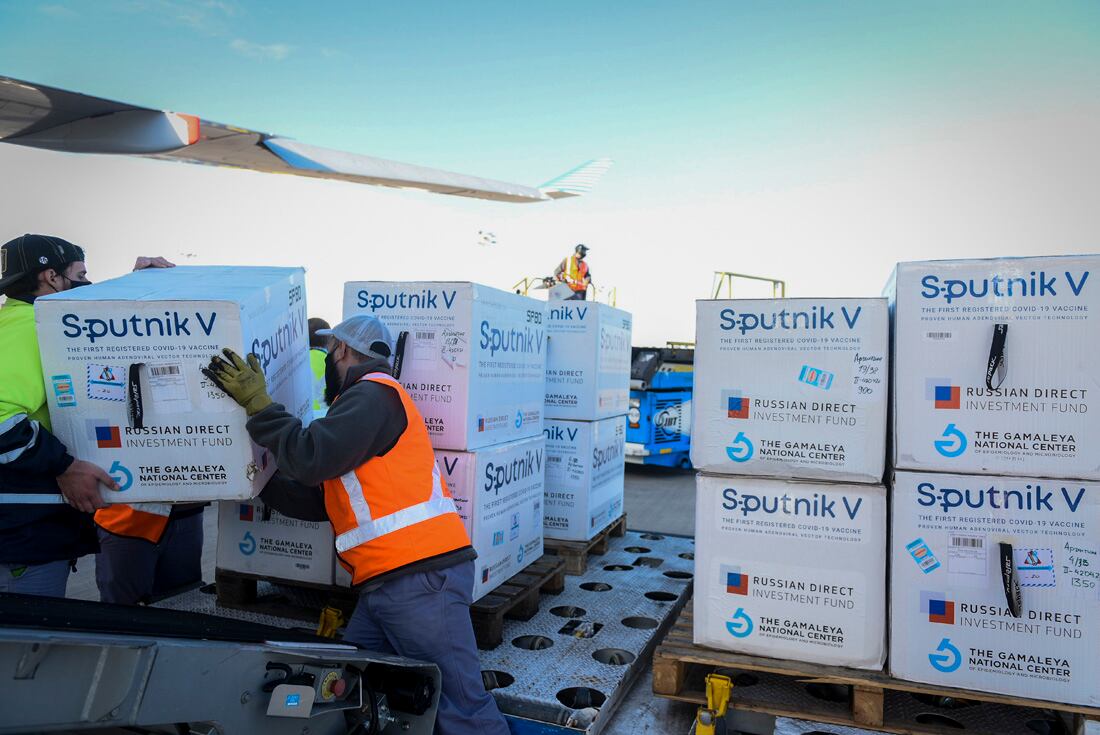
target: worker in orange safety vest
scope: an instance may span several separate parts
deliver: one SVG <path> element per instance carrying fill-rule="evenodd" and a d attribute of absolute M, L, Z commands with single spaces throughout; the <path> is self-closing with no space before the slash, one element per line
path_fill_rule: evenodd
<path fill-rule="evenodd" d="M 328 520 L 334 529 L 337 556 L 361 595 L 343 639 L 371 650 L 434 662 L 440 669 L 442 684 L 435 732 L 444 735 L 508 735 L 509 730 L 492 697 L 485 691 L 469 612 L 474 582 L 474 551 L 450 493 L 439 472 L 424 420 L 406 391 L 390 372 L 395 344 L 383 322 L 370 315 L 356 315 L 321 333 L 331 335 L 327 393 L 334 396 L 327 414 L 305 425 L 269 397 L 258 358 L 249 354 L 247 361 L 226 349 L 203 372 L 249 413 L 246 427 L 253 441 L 273 453 L 279 470 L 259 497 L 282 515 L 315 522 Z"/>
<path fill-rule="evenodd" d="M 554 275 L 558 281 L 567 284 L 573 293 L 569 300 L 586 300 L 587 290 L 591 283 L 591 274 L 588 263 L 584 260 L 590 248 L 583 244 L 578 244 L 575 248 L 574 253 L 563 260 L 555 270 Z"/>

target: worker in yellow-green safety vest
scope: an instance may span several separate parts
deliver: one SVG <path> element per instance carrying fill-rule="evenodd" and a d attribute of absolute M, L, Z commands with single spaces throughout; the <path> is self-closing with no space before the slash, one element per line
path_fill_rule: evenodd
<path fill-rule="evenodd" d="M 6 298 L 0 309 L 0 592 L 62 597 L 65 593 L 68 575 L 76 560 L 99 549 L 92 513 L 107 506 L 101 495 L 100 484 L 116 491 L 119 485 L 99 466 L 73 457 L 63 443 L 52 434 L 32 304 L 38 297 L 89 285 L 83 249 L 58 237 L 28 234 L 9 241 L 0 248 L 0 291 Z M 138 258 L 134 269 L 172 266 L 162 258 Z M 51 502 L 60 493 L 66 504 Z"/>
<path fill-rule="evenodd" d="M 318 330 L 330 330 L 329 322 L 321 318 L 309 318 L 308 324 L 310 351 L 309 355 L 312 378 L 313 414 L 315 418 L 323 416 L 327 413 L 330 397 L 326 396 L 326 383 L 327 359 L 331 340 L 331 336 L 318 334 Z"/>

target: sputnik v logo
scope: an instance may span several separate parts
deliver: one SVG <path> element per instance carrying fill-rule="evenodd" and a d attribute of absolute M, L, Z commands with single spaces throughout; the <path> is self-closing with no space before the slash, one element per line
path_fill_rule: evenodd
<path fill-rule="evenodd" d="M 946 673 L 951 673 L 955 671 L 960 667 L 962 659 L 959 649 L 952 644 L 949 638 L 943 638 L 936 649 L 936 652 L 928 654 L 928 659 L 932 667 L 941 672 Z"/>
<path fill-rule="evenodd" d="M 726 622 L 726 628 L 729 634 L 736 638 L 744 638 L 750 635 L 754 629 L 754 624 L 752 619 L 740 606 L 731 617 L 730 621 Z"/>
<path fill-rule="evenodd" d="M 253 554 L 256 550 L 256 540 L 250 531 L 244 535 L 242 541 L 238 544 L 240 552 L 247 556 Z"/>
<path fill-rule="evenodd" d="M 937 452 L 943 456 L 949 458 L 954 458 L 963 454 L 967 448 L 967 440 L 963 432 L 958 429 L 954 423 L 949 423 L 943 432 L 942 439 L 935 440 L 934 445 Z"/>
<path fill-rule="evenodd" d="M 726 449 L 727 456 L 732 461 L 742 463 L 751 459 L 754 454 L 754 446 L 750 439 L 745 436 L 744 432 L 739 432 L 731 444 Z"/>
<path fill-rule="evenodd" d="M 520 429 L 523 423 L 523 415 L 521 410 L 517 410 L 515 421 L 515 428 Z"/>

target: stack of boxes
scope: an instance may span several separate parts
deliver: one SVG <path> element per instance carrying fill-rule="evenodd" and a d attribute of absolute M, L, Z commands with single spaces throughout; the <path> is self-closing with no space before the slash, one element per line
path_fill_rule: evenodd
<path fill-rule="evenodd" d="M 889 288 L 894 318 L 893 476 L 891 564 L 891 674 L 903 679 L 1083 705 L 1100 705 L 1100 349 L 1100 287 L 1091 271 L 1100 261 L 1094 256 L 899 263 Z"/>
<path fill-rule="evenodd" d="M 622 515 L 625 472 L 625 415 L 628 411 L 632 322 L 630 313 L 603 304 L 580 301 L 551 301 L 548 305 L 547 330 L 550 338 L 545 380 L 545 434 L 547 455 L 544 530 L 546 538 L 586 542 Z"/>
<path fill-rule="evenodd" d="M 700 473 L 697 478 L 694 640 L 699 644 L 751 654 L 870 669 L 881 669 L 885 655 L 885 618 L 886 494 L 883 486 L 888 390 L 888 316 L 886 299 L 772 299 L 698 302 L 691 460 Z"/>
<path fill-rule="evenodd" d="M 543 435 L 543 407 L 547 353 L 546 303 L 469 282 L 350 282 L 345 285 L 344 318 L 363 313 L 379 317 L 395 336 L 405 333 L 400 379 L 425 420 L 441 474 L 450 489 L 476 551 L 474 600 L 485 595 L 543 555 L 542 525 L 544 480 L 548 459 Z"/>

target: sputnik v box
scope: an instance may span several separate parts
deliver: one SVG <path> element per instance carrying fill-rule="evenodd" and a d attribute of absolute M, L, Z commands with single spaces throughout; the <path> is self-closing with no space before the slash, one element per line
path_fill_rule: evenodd
<path fill-rule="evenodd" d="M 547 420 L 545 429 L 547 456 L 544 533 L 547 538 L 567 540 L 588 540 L 622 515 L 625 474 L 625 420 L 621 416 L 597 421 L 573 421 L 554 419 Z"/>
<path fill-rule="evenodd" d="M 259 355 L 272 397 L 297 416 L 308 415 L 311 393 L 303 270 L 296 268 L 250 267 L 180 267 L 140 271 L 90 286 L 40 298 L 34 308 L 52 429 L 76 457 L 101 465 L 121 484 L 122 492 L 103 491 L 106 502 L 162 502 L 249 498 L 259 493 L 276 467 L 268 452 L 252 444 L 245 429 L 246 412 L 199 372 L 222 347 Z"/>
<path fill-rule="evenodd" d="M 350 282 L 345 285 L 344 317 L 365 313 L 379 317 L 395 335 L 407 331 L 400 379 L 424 417 L 434 447 L 442 449 L 471 450 L 517 439 L 538 436 L 542 430 L 547 344 L 544 302 L 473 283 L 459 282 Z"/>
<path fill-rule="evenodd" d="M 1032 474 L 1049 477 L 1100 479 L 1100 323 L 1100 274 L 1090 275 L 1100 264 L 1100 256 L 1074 256 L 899 263 L 886 290 L 892 300 L 894 324 L 894 465 L 900 469 L 969 473 Z"/>
<path fill-rule="evenodd" d="M 436 450 L 437 464 L 455 500 L 456 506 L 476 551 L 474 599 L 480 598 L 538 559 L 543 553 L 543 500 L 546 451 L 543 436 L 496 445 L 472 452 Z"/>
<path fill-rule="evenodd" d="M 763 300 L 698 300 L 697 313 L 691 459 L 697 469 L 720 473 L 878 483 L 884 475 L 888 386 L 888 316 L 886 299 L 767 299 Z"/>
<path fill-rule="evenodd" d="M 881 669 L 885 655 L 886 581 L 886 490 L 880 485 L 840 484 L 701 474 L 697 476 L 694 640 L 697 644 L 748 654 L 859 668 Z"/>
<path fill-rule="evenodd" d="M 628 312 L 600 303 L 579 301 L 550 301 L 548 305 L 548 346 L 545 411 L 548 418 L 579 420 L 597 420 L 627 413 L 629 397 L 632 317 Z"/>
<path fill-rule="evenodd" d="M 217 552 L 217 568 L 276 579 L 326 586 L 351 586 L 351 576 L 337 561 L 334 545 L 334 534 L 330 523 L 301 521 L 281 515 L 255 499 L 245 501 L 224 501 L 219 504 Z"/>
<path fill-rule="evenodd" d="M 902 679 L 1080 705 L 1100 705 L 1100 485 L 1094 482 L 1016 477 L 971 476 L 896 471 L 892 496 L 890 673 Z M 1005 594 L 1006 570 L 1013 569 L 1021 587 L 1020 616 L 1013 615 Z"/>

